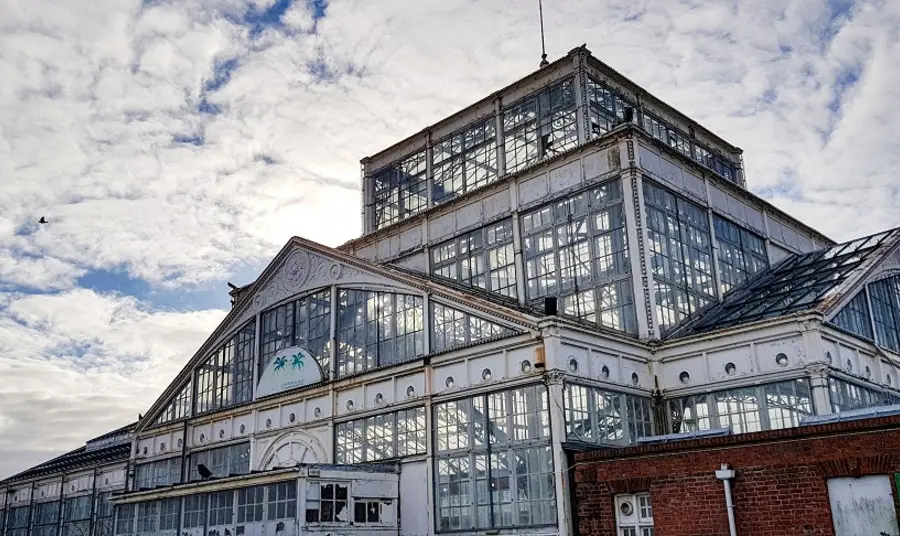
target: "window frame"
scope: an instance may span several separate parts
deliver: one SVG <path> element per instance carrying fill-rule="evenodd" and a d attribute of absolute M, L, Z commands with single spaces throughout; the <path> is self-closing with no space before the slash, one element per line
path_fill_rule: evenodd
<path fill-rule="evenodd" d="M 578 146 L 580 142 L 578 134 L 577 119 L 576 77 L 570 76 L 556 82 L 549 87 L 537 91 L 502 108 L 501 119 L 503 138 L 503 150 L 505 158 L 505 174 L 517 173 L 535 164 L 553 156 L 564 153 Z M 562 141 L 561 147 L 557 149 L 551 147 L 555 141 Z"/>
<path fill-rule="evenodd" d="M 335 423 L 334 429 L 335 445 L 335 463 L 342 464 L 382 462 L 393 460 L 397 460 L 412 456 L 427 454 L 427 410 L 425 406 L 416 406 L 391 412 Z M 370 431 L 370 427 L 377 422 L 382 421 L 381 428 L 385 428 L 384 418 L 390 418 L 390 456 L 376 458 L 369 456 L 371 439 L 387 437 L 387 433 L 378 434 Z M 352 436 L 347 440 L 346 431 L 350 431 L 360 437 L 361 442 L 355 442 Z M 415 450 L 411 452 L 400 445 L 408 445 L 415 444 Z M 400 423 L 416 422 L 413 428 Z M 412 437 L 413 441 L 403 441 L 403 437 Z"/>
<path fill-rule="evenodd" d="M 446 533 L 553 526 L 558 522 L 556 509 L 558 494 L 553 476 L 556 462 L 550 447 L 549 394 L 545 385 L 529 384 L 523 386 L 444 401 L 433 405 L 432 443 L 434 447 L 434 509 L 436 533 Z M 516 393 L 539 399 L 540 407 L 535 408 L 524 421 L 518 417 Z M 537 486 L 539 496 L 524 499 L 514 492 L 524 480 L 532 493 Z M 460 520 L 467 519 L 471 526 L 442 525 L 444 518 L 453 519 L 454 511 Z M 534 516 L 536 512 L 547 518 L 523 523 L 522 515 Z M 529 467 L 533 461 L 539 465 L 536 471 L 516 472 L 520 466 Z M 497 489 L 507 489 L 506 495 L 487 493 L 489 483 Z M 505 465 L 509 468 L 505 475 L 494 467 Z M 460 411 L 464 413 L 465 421 L 459 421 Z M 523 505 L 543 507 L 521 509 Z M 525 436 L 515 437 L 518 431 L 524 432 Z M 445 407 L 449 412 L 443 418 Z M 446 418 L 455 413 L 454 419 Z M 464 474 L 465 478 L 453 478 Z"/>
<path fill-rule="evenodd" d="M 316 526 L 351 526 L 354 514 L 350 481 L 332 480 L 317 480 L 307 480 L 307 486 L 304 501 L 304 524 Z M 337 520 L 338 513 L 336 506 L 341 503 L 345 503 L 347 520 Z M 331 520 L 323 521 L 323 507 L 326 503 L 331 504 Z M 310 503 L 316 503 L 317 520 L 313 521 L 309 520 Z M 324 497 L 324 490 L 325 486 L 333 486 L 332 497 L 328 498 Z M 346 499 L 339 499 L 338 492 L 342 486 L 346 491 Z M 318 491 L 316 497 L 310 498 L 310 492 L 314 485 Z"/>
<path fill-rule="evenodd" d="M 560 300 L 559 313 L 605 328 L 632 335 L 637 335 L 637 307 L 634 296 L 624 192 L 621 178 L 617 177 L 591 186 L 554 201 L 523 211 L 520 217 L 524 280 L 527 301 L 539 308 L 544 297 L 555 296 Z"/>
<path fill-rule="evenodd" d="M 513 300 L 517 299 L 517 272 L 515 260 L 515 244 L 512 218 L 504 218 L 495 222 L 446 240 L 431 247 L 429 263 L 432 275 L 453 281 L 474 289 L 478 289 Z"/>
<path fill-rule="evenodd" d="M 672 433 L 681 433 L 731 427 L 734 434 L 798 427 L 803 417 L 816 415 L 816 411 L 809 377 L 803 376 L 790 379 L 702 392 L 667 399 L 665 407 L 668 425 Z M 773 396 L 785 396 L 778 386 L 789 386 L 793 386 L 789 395 L 800 399 L 804 393 L 808 411 L 801 411 L 798 403 L 780 405 L 772 402 Z M 697 425 L 688 430 L 683 429 L 684 423 L 697 421 Z M 686 416 L 686 407 L 694 408 L 694 415 L 688 420 Z M 737 397 L 751 397 L 755 398 L 752 403 Z M 697 406 L 706 408 L 700 416 L 696 410 Z M 805 393 L 797 392 L 800 384 L 804 385 Z M 782 426 L 772 422 L 783 421 L 788 425 Z M 755 409 L 746 409 L 747 404 L 751 404 Z M 691 406 L 686 405 L 684 401 L 691 401 Z M 679 417 L 678 426 L 676 430 L 676 421 Z M 709 424 L 699 424 L 702 420 Z M 724 403 L 726 411 L 721 410 Z"/>

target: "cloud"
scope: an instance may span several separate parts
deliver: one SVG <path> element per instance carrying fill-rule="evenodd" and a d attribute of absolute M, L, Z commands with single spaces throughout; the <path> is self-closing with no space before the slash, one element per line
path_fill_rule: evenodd
<path fill-rule="evenodd" d="M 208 290 L 231 276 L 248 279 L 294 234 L 335 246 L 360 232 L 359 160 L 472 103 L 536 69 L 540 50 L 536 6 L 505 0 L 470 2 L 438 0 L 243 1 L 239 0 L 0 1 L 0 230 L 0 450 L 25 465 L 33 462 L 32 449 L 73 447 L 91 435 L 124 423 L 146 407 L 215 324 L 222 311 L 173 312 L 153 297 Z M 800 0 L 544 1 L 549 56 L 553 59 L 584 43 L 602 60 L 744 150 L 750 188 L 838 240 L 900 225 L 900 194 L 894 172 L 900 165 L 900 145 L 893 126 L 900 124 L 900 3 L 883 0 L 819 3 Z M 112 295 L 84 290 L 80 285 L 108 273 L 148 290 L 136 298 L 127 287 Z"/>
<path fill-rule="evenodd" d="M 225 311 L 214 310 L 180 313 L 146 310 L 134 298 L 99 294 L 86 290 L 73 290 L 55 295 L 2 295 L 0 301 L 0 401 L 0 476 L 26 468 L 11 461 L 13 452 L 43 452 L 48 459 L 54 453 L 78 447 L 87 439 L 136 420 L 138 413 L 145 411 L 224 316 Z"/>

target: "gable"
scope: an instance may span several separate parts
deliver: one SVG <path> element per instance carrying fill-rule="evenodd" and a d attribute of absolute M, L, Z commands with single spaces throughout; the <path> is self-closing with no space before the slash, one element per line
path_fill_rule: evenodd
<path fill-rule="evenodd" d="M 234 381 L 236 391 L 230 403 L 249 401 L 247 388 L 252 382 L 254 367 L 258 366 L 259 377 L 268 379 L 264 391 L 270 394 L 329 380 L 328 370 L 335 364 L 324 362 L 330 342 L 330 312 L 315 304 L 317 300 L 338 308 L 338 317 L 346 307 L 370 309 L 372 300 L 382 301 L 390 296 L 392 301 L 379 306 L 393 316 L 404 307 L 414 307 L 420 314 L 394 319 L 390 337 L 399 338 L 401 325 L 413 339 L 408 342 L 391 341 L 397 362 L 423 356 L 425 337 L 414 334 L 430 328 L 424 306 L 424 295 L 439 297 L 450 305 L 484 313 L 482 332 L 495 336 L 516 325 L 519 332 L 536 328 L 537 318 L 522 312 L 389 266 L 374 264 L 299 238 L 293 238 L 280 252 L 256 282 L 243 289 L 233 309 L 151 408 L 140 428 L 171 422 L 178 411 L 194 369 L 213 372 L 211 377 L 197 375 L 194 397 L 207 392 L 216 392 L 215 367 L 230 366 L 228 374 L 243 381 Z M 280 339 L 266 350 L 262 348 L 276 331 L 280 335 L 286 326 L 293 330 L 289 344 Z M 319 328 L 313 329 L 311 321 L 305 321 L 303 334 L 298 334 L 294 315 L 316 315 Z M 339 372 L 345 374 L 369 370 L 345 359 Z M 212 410 L 225 407 L 222 400 L 214 400 L 202 407 Z M 313 341 L 322 338 L 322 325 L 327 329 L 326 340 Z M 383 321 L 370 313 L 369 323 Z M 254 321 L 261 312 L 261 325 L 257 328 Z M 335 299 L 331 299 L 331 288 L 337 288 Z M 359 314 L 350 314 L 347 319 L 358 318 Z M 337 306 L 340 300 L 353 302 Z M 279 379 L 272 379 L 275 372 L 279 372 Z M 267 326 L 266 322 L 283 325 Z"/>

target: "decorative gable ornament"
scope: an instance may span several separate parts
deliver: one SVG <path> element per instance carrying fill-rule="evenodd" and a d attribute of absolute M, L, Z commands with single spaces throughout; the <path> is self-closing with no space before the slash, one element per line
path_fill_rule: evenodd
<path fill-rule="evenodd" d="M 289 390 L 322 382 L 324 378 L 320 365 L 314 356 L 306 348 L 296 346 L 283 349 L 276 354 L 263 371 L 258 383 L 256 391 L 257 398 L 271 395 Z"/>

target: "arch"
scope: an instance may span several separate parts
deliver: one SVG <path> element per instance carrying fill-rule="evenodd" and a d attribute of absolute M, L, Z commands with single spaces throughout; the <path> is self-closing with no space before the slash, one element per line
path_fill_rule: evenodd
<path fill-rule="evenodd" d="M 321 463 L 329 463 L 329 456 L 319 439 L 306 431 L 290 431 L 277 437 L 260 458 L 260 470 L 268 470 L 278 467 L 290 467 L 298 464 Z"/>

